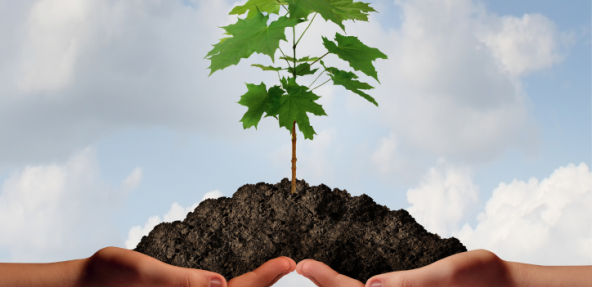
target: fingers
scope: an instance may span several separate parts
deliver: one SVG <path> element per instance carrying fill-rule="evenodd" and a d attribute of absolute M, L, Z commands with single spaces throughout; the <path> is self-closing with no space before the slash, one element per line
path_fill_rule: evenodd
<path fill-rule="evenodd" d="M 464 273 L 472 274 L 480 274 L 476 276 L 478 277 L 483 274 L 469 267 L 474 265 L 473 260 L 467 260 L 467 255 L 471 255 L 469 251 L 464 253 L 456 254 L 435 262 L 429 265 L 416 269 L 404 271 L 399 271 L 382 274 L 371 277 L 366 283 L 366 287 L 393 287 L 414 286 L 421 287 L 428 286 L 432 287 L 443 286 L 474 286 L 478 284 L 478 281 L 472 282 L 468 282 L 462 278 L 458 277 Z M 463 270 L 468 270 L 471 272 L 463 272 Z M 498 286 L 505 286 L 503 284 Z"/>
<path fill-rule="evenodd" d="M 234 278 L 228 282 L 228 287 L 266 287 L 272 285 L 285 275 L 295 270 L 297 264 L 290 258 L 282 256 L 268 261 L 253 271 Z"/>
<path fill-rule="evenodd" d="M 306 277 L 318 286 L 321 287 L 364 287 L 363 283 L 359 281 L 344 275 L 340 274 L 325 264 L 311 259 L 306 259 L 300 262 L 299 262 L 296 268 L 297 273 L 301 275 Z"/>
<path fill-rule="evenodd" d="M 88 259 L 83 273 L 80 280 L 80 286 L 140 286 L 144 287 L 159 286 L 183 286 L 206 287 L 227 287 L 224 277 L 219 274 L 213 272 L 188 268 L 184 268 L 173 266 L 141 253 L 135 251 L 114 247 L 108 247 L 100 250 Z"/>
<path fill-rule="evenodd" d="M 126 250 L 125 258 L 126 256 L 128 261 L 134 260 L 139 277 L 137 281 L 137 285 L 130 284 L 124 286 L 140 286 L 144 287 L 159 286 L 182 286 L 205 287 L 228 287 L 224 277 L 217 273 L 209 271 L 197 269 L 180 267 L 164 263 L 156 259 L 138 252 Z"/>
<path fill-rule="evenodd" d="M 365 287 L 398 287 L 415 286 L 419 287 L 430 286 L 441 286 L 439 285 L 425 285 L 424 282 L 418 282 L 417 280 L 418 276 L 416 270 L 410 271 L 401 271 L 393 272 L 377 275 L 372 277 L 366 282 Z"/>
<path fill-rule="evenodd" d="M 420 287 L 457 286 L 465 286 L 453 284 L 450 279 L 453 274 L 453 268 L 449 262 L 441 260 L 429 265 L 416 269 L 401 271 L 395 271 L 374 276 L 368 279 L 364 287 L 405 287 L 409 286 Z"/>

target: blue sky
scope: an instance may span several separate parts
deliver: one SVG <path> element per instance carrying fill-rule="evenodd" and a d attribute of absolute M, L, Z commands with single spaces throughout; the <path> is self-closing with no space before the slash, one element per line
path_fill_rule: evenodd
<path fill-rule="evenodd" d="M 393 209 L 405 208 L 431 232 L 460 238 L 470 249 L 487 248 L 504 259 L 541 264 L 592 264 L 592 157 L 590 1 L 392 1 L 369 1 L 379 13 L 372 13 L 368 23 L 346 22 L 346 31 L 369 46 L 381 49 L 390 59 L 374 61 L 381 84 L 361 74 L 360 79 L 376 87 L 369 92 L 380 103 L 378 108 L 340 87 L 327 84 L 316 90 L 328 117 L 310 117 L 317 134 L 312 142 L 298 135 L 298 179 L 347 190 L 353 195 L 368 194 L 378 203 Z M 246 109 L 236 103 L 246 91 L 245 83 L 277 85 L 277 74 L 258 71 L 251 63 L 272 64 L 268 56 L 257 55 L 209 76 L 209 61 L 203 58 L 223 34 L 218 27 L 234 23 L 237 17 L 226 15 L 239 1 L 103 1 L 43 0 L 39 1 L 0 1 L 0 104 L 0 181 L 0 231 L 0 253 L 0 262 L 45 262 L 86 257 L 105 246 L 127 247 L 161 220 L 179 220 L 206 196 L 231 196 L 241 185 L 260 182 L 275 183 L 290 175 L 290 135 L 271 118 L 263 119 L 257 129 L 243 130 L 239 121 Z M 321 34 L 331 39 L 339 27 L 316 18 L 300 45 L 299 55 L 322 56 Z M 328 55 L 326 63 L 350 71 L 347 64 Z M 298 275 L 291 275 L 278 285 L 302 284 Z M 28 239 L 34 230 L 40 235 L 34 240 Z M 305 85 L 314 79 L 301 78 Z"/>

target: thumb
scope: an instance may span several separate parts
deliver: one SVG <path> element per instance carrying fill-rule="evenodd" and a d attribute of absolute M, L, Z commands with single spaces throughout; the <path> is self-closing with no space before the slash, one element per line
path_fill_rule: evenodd
<path fill-rule="evenodd" d="M 209 271 L 197 269 L 171 266 L 175 270 L 170 270 L 173 272 L 167 272 L 166 278 L 163 278 L 165 282 L 162 282 L 164 286 L 180 286 L 203 287 L 227 287 L 228 285 L 224 277 L 217 273 Z"/>
<path fill-rule="evenodd" d="M 445 286 L 441 284 L 447 281 L 441 274 L 449 271 L 447 266 L 440 266 L 439 270 L 434 270 L 433 265 L 429 265 L 417 269 L 402 271 L 395 271 L 374 276 L 367 280 L 365 287 L 399 287 L 412 286 L 417 287 L 438 286 Z M 451 285 L 444 285 L 447 286 Z"/>

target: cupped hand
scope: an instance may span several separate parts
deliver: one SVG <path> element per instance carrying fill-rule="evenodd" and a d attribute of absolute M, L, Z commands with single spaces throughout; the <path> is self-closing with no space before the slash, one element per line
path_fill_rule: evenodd
<path fill-rule="evenodd" d="M 485 250 L 474 250 L 450 256 L 424 267 L 412 270 L 393 272 L 372 276 L 365 284 L 352 278 L 338 273 L 325 264 L 308 258 L 298 263 L 296 267 L 297 273 L 306 277 L 320 287 L 418 287 L 424 287 L 453 286 L 457 287 L 472 286 L 511 286 L 504 262 L 492 252 Z"/>
<path fill-rule="evenodd" d="M 138 286 L 147 287 L 151 286 L 198 287 L 264 287 L 272 285 L 285 275 L 295 270 L 296 264 L 293 260 L 287 257 L 279 257 L 268 261 L 253 271 L 234 278 L 228 282 L 221 274 L 203 270 L 178 267 L 164 263 L 154 258 L 135 251 L 114 247 L 108 247 L 100 250 L 88 259 L 83 269 L 78 286 Z"/>

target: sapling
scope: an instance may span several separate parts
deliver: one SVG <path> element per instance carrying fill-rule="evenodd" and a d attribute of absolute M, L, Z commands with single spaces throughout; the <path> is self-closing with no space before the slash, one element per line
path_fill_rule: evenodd
<path fill-rule="evenodd" d="M 340 85 L 378 106 L 374 98 L 362 91 L 372 89 L 371 85 L 355 80 L 359 77 L 354 73 L 327 66 L 321 59 L 331 53 L 348 62 L 351 68 L 372 77 L 379 83 L 376 70 L 371 62 L 378 58 L 387 59 L 387 56 L 377 49 L 366 46 L 356 36 L 346 36 L 336 33 L 335 38 L 336 43 L 322 36 L 323 45 L 328 50 L 325 54 L 314 57 L 308 56 L 297 58 L 296 48 L 317 15 L 336 24 L 345 32 L 343 21 L 348 20 L 368 21 L 368 13 L 376 11 L 366 3 L 347 0 L 250 0 L 243 5 L 234 7 L 229 14 L 234 15 L 248 14 L 244 19 L 238 18 L 237 23 L 222 27 L 229 37 L 222 38 L 206 56 L 211 62 L 210 75 L 217 71 L 239 63 L 241 59 L 248 58 L 255 52 L 269 56 L 274 64 L 276 51 L 280 50 L 282 63 L 286 63 L 287 67 L 266 66 L 259 64 L 252 65 L 266 71 L 276 71 L 281 84 L 268 88 L 263 82 L 259 85 L 246 83 L 248 91 L 243 95 L 238 103 L 248 108 L 241 120 L 244 130 L 257 125 L 264 115 L 278 119 L 280 127 L 285 127 L 291 133 L 292 147 L 292 170 L 291 193 L 296 192 L 296 124 L 306 139 L 312 140 L 316 133 L 310 123 L 307 112 L 319 116 L 326 116 L 324 109 L 315 101 L 321 98 L 312 91 L 332 80 L 335 85 Z M 285 28 L 293 28 L 292 57 L 286 55 L 279 46 L 279 40 L 286 41 Z M 312 66 L 319 63 L 323 69 L 309 86 L 299 85 L 296 81 L 298 76 L 314 75 L 319 69 Z M 306 28 L 296 41 L 296 26 L 309 21 Z M 310 88 L 324 72 L 330 79 L 311 89 Z M 278 19 L 267 25 L 270 14 L 278 14 Z M 280 17 L 280 6 L 286 12 Z M 288 77 L 280 75 L 284 71 L 288 72 Z M 312 20 L 307 18 L 314 13 Z"/>

